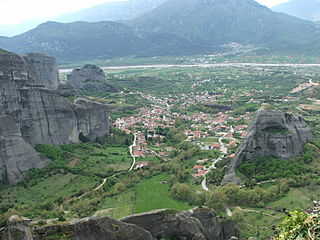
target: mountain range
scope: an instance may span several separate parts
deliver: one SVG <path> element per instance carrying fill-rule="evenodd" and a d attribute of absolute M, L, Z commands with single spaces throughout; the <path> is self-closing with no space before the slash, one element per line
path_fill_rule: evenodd
<path fill-rule="evenodd" d="M 97 5 L 90 8 L 86 8 L 75 12 L 71 12 L 58 16 L 50 18 L 35 18 L 29 19 L 19 24 L 15 24 L 7 25 L 0 26 L 0 35 L 9 36 L 13 36 L 21 34 L 34 28 L 40 24 L 45 22 L 49 20 L 58 22 L 67 23 L 79 21 L 93 22 L 106 21 L 111 21 L 128 20 L 133 19 L 155 8 L 165 2 L 166 0 L 126 0 L 122 1 L 108 2 Z"/>
<path fill-rule="evenodd" d="M 311 54 L 320 54 L 320 45 L 317 40 L 320 36 L 320 26 L 314 23 L 306 21 L 281 13 L 276 13 L 252 0 L 169 0 L 164 3 L 132 20 L 117 22 L 82 22 L 66 23 L 48 22 L 40 25 L 36 28 L 23 34 L 9 38 L 0 38 L 0 47 L 12 51 L 20 53 L 31 52 L 42 52 L 56 57 L 61 61 L 65 62 L 93 59 L 106 59 L 121 56 L 140 56 L 183 55 L 215 53 L 221 51 L 223 46 L 232 43 L 237 43 L 243 45 L 251 45 L 264 51 Z"/>
<path fill-rule="evenodd" d="M 86 22 L 111 21 L 128 20 L 133 19 L 147 12 L 152 10 L 157 7 L 166 2 L 168 0 L 131 0 L 129 1 L 111 2 L 107 2 L 102 4 L 96 5 L 90 8 L 85 9 L 75 12 L 68 13 L 57 17 L 52 20 L 62 22 L 87 21 Z"/>
<path fill-rule="evenodd" d="M 320 1 L 318 0 L 291 0 L 291 1 L 278 5 L 271 9 L 277 12 L 281 12 L 303 19 L 313 21 L 319 21 L 320 19 Z"/>

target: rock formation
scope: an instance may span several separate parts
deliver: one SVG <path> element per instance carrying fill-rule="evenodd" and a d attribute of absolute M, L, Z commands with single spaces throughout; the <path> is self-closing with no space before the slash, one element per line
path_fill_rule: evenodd
<path fill-rule="evenodd" d="M 104 135 L 108 132 L 108 121 L 107 110 L 103 105 L 95 103 L 85 99 L 79 99 L 73 104 L 53 91 L 49 90 L 45 88 L 39 73 L 31 61 L 18 55 L 9 53 L 2 53 L 0 57 L 0 112 L 1 120 L 7 125 L 1 128 L 0 139 L 4 139 L 0 144 L 5 147 L 1 149 L 0 168 L 0 180 L 7 180 L 10 182 L 16 182 L 24 177 L 27 170 L 36 167 L 42 167 L 45 161 L 41 161 L 35 152 L 32 148 L 38 144 L 49 144 L 56 145 L 73 142 L 79 142 L 79 136 L 81 133 L 93 140 Z M 10 116 L 14 125 L 8 125 L 8 117 L 4 116 Z M 12 145 L 19 146 L 17 149 L 12 149 Z"/>
<path fill-rule="evenodd" d="M 32 146 L 23 139 L 21 134 L 20 129 L 14 119 L 10 116 L 2 115 L 0 118 L 0 172 L 1 174 L 0 179 L 3 179 L 9 182 L 13 182 L 21 177 L 25 172 L 31 168 L 41 168 L 45 166 L 49 161 L 41 158 L 38 153 L 34 150 Z"/>
<path fill-rule="evenodd" d="M 106 76 L 102 69 L 95 65 L 86 64 L 83 68 L 79 69 L 74 69 L 67 77 L 68 82 L 69 82 L 73 85 L 81 89 L 85 89 L 90 90 L 104 92 L 120 92 L 119 88 L 113 85 L 106 83 Z"/>
<path fill-rule="evenodd" d="M 44 226 L 40 226 L 24 218 L 16 216 L 11 217 L 3 234 L 2 239 L 9 240 L 34 240 L 57 239 L 63 236 L 68 239 L 77 240 L 153 240 L 162 238 L 182 240 L 187 239 L 198 240 L 196 239 L 211 240 L 227 240 L 234 236 L 239 236 L 239 233 L 234 224 L 224 224 L 219 222 L 213 210 L 207 209 L 199 209 L 190 211 L 173 213 L 172 210 L 162 210 L 128 217 L 119 221 L 106 217 L 88 218 L 76 220 L 61 224 L 49 224 Z"/>
<path fill-rule="evenodd" d="M 53 57 L 38 53 L 30 53 L 25 57 L 29 60 L 30 60 L 35 67 L 40 76 L 39 76 L 43 85 L 47 88 L 51 90 L 56 90 L 59 84 L 59 74 L 55 58 Z"/>
<path fill-rule="evenodd" d="M 58 94 L 64 97 L 85 97 L 84 95 L 78 88 L 67 82 L 62 82 L 64 83 L 60 83 L 56 91 Z"/>
<path fill-rule="evenodd" d="M 122 219 L 123 222 L 134 224 L 152 233 L 152 235 L 158 239 L 179 239 L 208 240 L 220 240 L 229 239 L 233 236 L 238 236 L 239 233 L 234 223 L 220 223 L 216 214 L 212 209 L 193 209 L 193 210 L 181 212 L 169 210 L 158 210 L 147 213 L 130 216 Z"/>
<path fill-rule="evenodd" d="M 280 110 L 276 109 L 277 110 L 259 110 L 255 120 L 250 130 L 247 138 L 240 147 L 235 157 L 229 166 L 229 170 L 223 181 L 224 183 L 231 182 L 239 182 L 235 176 L 235 170 L 241 163 L 247 159 L 251 159 L 265 157 L 273 157 L 281 159 L 288 159 L 299 156 L 303 150 L 303 146 L 312 139 L 312 134 L 311 130 L 307 125 L 303 118 L 299 115 L 284 114 Z"/>

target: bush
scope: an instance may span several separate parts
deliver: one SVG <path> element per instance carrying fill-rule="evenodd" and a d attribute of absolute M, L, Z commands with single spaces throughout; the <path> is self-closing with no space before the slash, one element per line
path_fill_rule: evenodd
<path fill-rule="evenodd" d="M 279 240 L 298 239 L 311 240 L 320 239 L 320 234 L 319 227 L 320 217 L 319 215 L 315 215 L 309 214 L 303 212 L 295 211 L 296 212 L 291 212 L 284 220 L 281 224 L 279 228 L 279 233 L 272 239 L 275 240 Z"/>

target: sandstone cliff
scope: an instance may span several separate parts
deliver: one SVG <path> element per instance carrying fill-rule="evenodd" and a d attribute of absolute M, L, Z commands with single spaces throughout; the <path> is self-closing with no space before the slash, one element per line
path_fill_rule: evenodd
<path fill-rule="evenodd" d="M 298 115 L 285 114 L 276 109 L 277 110 L 259 110 L 255 120 L 250 130 L 247 138 L 240 147 L 235 157 L 229 166 L 229 170 L 223 181 L 224 183 L 231 182 L 239 182 L 235 176 L 235 170 L 241 163 L 247 159 L 260 158 L 269 156 L 281 159 L 287 159 L 299 156 L 303 150 L 303 146 L 312 139 L 312 132 L 302 117 Z"/>
<path fill-rule="evenodd" d="M 74 69 L 67 77 L 68 82 L 69 82 L 73 85 L 81 89 L 85 89 L 89 90 L 105 92 L 120 92 L 120 89 L 116 86 L 106 83 L 106 76 L 102 69 L 95 65 L 88 64 L 83 67 L 84 68 L 78 69 Z"/>
<path fill-rule="evenodd" d="M 25 58 L 15 54 L 4 53 L 0 55 L 0 116 L 10 116 L 17 129 L 13 132 L 14 127 L 7 126 L 6 131 L 2 130 L 0 138 L 7 140 L 3 146 L 0 161 L 0 180 L 7 180 L 10 182 L 15 182 L 23 178 L 27 170 L 36 167 L 41 167 L 44 165 L 32 148 L 38 144 L 49 144 L 56 145 L 73 142 L 79 142 L 79 134 L 81 133 L 93 140 L 100 136 L 104 136 L 108 131 L 108 121 L 107 110 L 103 105 L 92 102 L 86 99 L 79 99 L 73 104 L 68 101 L 53 91 L 47 89 L 44 85 L 41 75 L 31 61 Z M 20 134 L 21 136 L 20 142 L 25 142 L 26 144 L 19 144 L 19 150 L 10 150 L 12 143 Z M 56 69 L 56 67 L 47 67 L 49 68 Z M 2 118 L 3 121 L 8 118 Z M 41 62 L 37 63 L 42 66 Z"/>
<path fill-rule="evenodd" d="M 163 238 L 168 239 L 175 239 L 180 240 L 189 239 L 195 240 L 199 239 L 208 240 L 229 240 L 233 236 L 239 236 L 239 232 L 233 223 L 225 224 L 219 222 L 214 211 L 210 209 L 197 209 L 189 211 L 173 213 L 173 210 L 163 210 L 137 215 L 131 216 L 119 221 L 111 219 L 106 217 L 90 218 L 75 220 L 61 224 L 50 224 L 43 226 L 38 226 L 29 220 L 16 216 L 11 217 L 1 239 L 10 240 L 31 240 L 62 239 L 83 240 L 154 240 Z"/>

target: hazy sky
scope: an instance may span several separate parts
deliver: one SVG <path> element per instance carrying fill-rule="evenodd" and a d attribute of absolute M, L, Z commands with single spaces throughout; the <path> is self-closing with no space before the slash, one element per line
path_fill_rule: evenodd
<path fill-rule="evenodd" d="M 0 7 L 1 11 L 0 18 L 0 25 L 18 24 L 26 20 L 34 18 L 53 17 L 67 12 L 81 10 L 79 9 L 90 7 L 97 4 L 109 1 L 125 1 L 123 0 L 0 0 Z M 267 6 L 271 7 L 280 3 L 288 1 L 289 0 L 257 0 L 258 2 Z"/>

